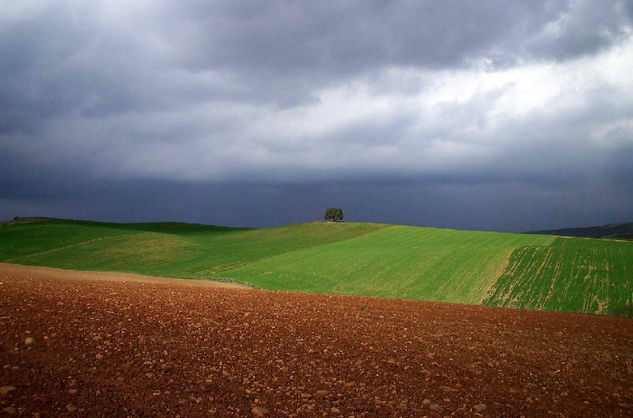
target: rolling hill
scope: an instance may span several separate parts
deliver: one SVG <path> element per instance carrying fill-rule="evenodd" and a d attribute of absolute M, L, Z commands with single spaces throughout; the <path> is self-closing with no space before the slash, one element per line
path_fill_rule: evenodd
<path fill-rule="evenodd" d="M 600 226 L 586 227 L 536 231 L 531 233 L 554 235 L 578 237 L 604 238 L 623 239 L 633 240 L 633 223 L 617 223 Z"/>
<path fill-rule="evenodd" d="M 246 229 L 179 223 L 120 224 L 46 219 L 40 222 L 22 223 L 0 227 L 0 262 L 47 266 L 83 270 L 117 271 L 175 277 L 234 280 L 267 289 L 303 291 L 444 301 L 539 309 L 633 316 L 633 243 L 601 239 L 565 238 L 540 234 L 518 234 L 351 222 L 333 223 L 317 222 L 258 229 Z"/>

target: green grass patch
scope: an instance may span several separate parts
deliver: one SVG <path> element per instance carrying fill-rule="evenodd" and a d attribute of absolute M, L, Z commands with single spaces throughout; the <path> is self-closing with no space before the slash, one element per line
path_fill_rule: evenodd
<path fill-rule="evenodd" d="M 537 309 L 614 314 L 633 317 L 633 243 L 611 240 L 571 238 L 557 238 L 550 246 L 519 248 L 512 253 L 508 266 L 492 288 L 484 303 L 490 305 L 520 307 Z"/>

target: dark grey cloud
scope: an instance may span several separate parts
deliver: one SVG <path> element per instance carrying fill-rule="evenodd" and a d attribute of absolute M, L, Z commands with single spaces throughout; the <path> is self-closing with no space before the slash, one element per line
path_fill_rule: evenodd
<path fill-rule="evenodd" d="M 184 55 L 193 68 L 206 68 L 220 64 L 229 67 L 250 67 L 258 71 L 288 74 L 315 70 L 319 73 L 356 73 L 376 66 L 393 65 L 441 67 L 466 65 L 475 59 L 501 57 L 502 61 L 546 57 L 565 59 L 589 53 L 608 46 L 626 34 L 629 17 L 625 12 L 628 2 L 554 1 L 543 2 L 526 0 L 502 3 L 497 1 L 399 2 L 392 1 L 304 2 L 290 4 L 284 1 L 260 2 L 230 2 L 194 3 L 180 9 L 180 13 L 193 26 L 185 29 L 188 34 L 194 32 L 198 35 Z"/>
<path fill-rule="evenodd" d="M 593 53 L 621 40 L 631 31 L 630 1 L 593 2 L 533 1 L 500 2 L 490 1 L 413 2 L 269 2 L 199 1 L 136 3 L 98 3 L 94 6 L 71 1 L 51 2 L 25 2 L 23 6 L 4 6 L 0 41 L 2 89 L 0 93 L 1 131 L 30 130 L 38 120 L 74 112 L 88 117 L 156 108 L 171 108 L 198 101 L 269 101 L 284 107 L 314 99 L 313 92 L 320 87 L 339 84 L 357 76 L 391 66 L 435 68 L 452 68 L 483 64 L 505 66 L 531 60 L 546 59 L 564 60 Z"/>
<path fill-rule="evenodd" d="M 319 207 L 340 200 L 360 219 L 498 229 L 542 229 L 618 219 L 631 210 L 631 147 L 633 143 L 633 86 L 628 73 L 633 61 L 633 1 L 431 1 L 409 2 L 383 1 L 316 2 L 258 1 L 144 1 L 84 2 L 69 0 L 8 2 L 0 6 L 0 213 L 11 217 L 14 212 L 136 220 L 154 217 L 248 225 L 259 225 L 318 217 Z M 250 200 L 267 209 L 255 214 L 241 207 Z M 178 205 L 181 191 L 184 200 L 194 205 Z"/>

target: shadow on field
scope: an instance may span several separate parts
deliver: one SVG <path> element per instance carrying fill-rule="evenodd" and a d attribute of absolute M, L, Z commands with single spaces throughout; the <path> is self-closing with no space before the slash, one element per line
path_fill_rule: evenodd
<path fill-rule="evenodd" d="M 625 305 L 609 309 L 606 313 L 608 315 L 618 316 L 628 318 L 633 318 L 633 305 L 630 303 L 625 304 Z"/>

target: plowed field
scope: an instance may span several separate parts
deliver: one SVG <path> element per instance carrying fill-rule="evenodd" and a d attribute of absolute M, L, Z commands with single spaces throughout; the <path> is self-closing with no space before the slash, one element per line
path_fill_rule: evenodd
<path fill-rule="evenodd" d="M 557 313 L 427 302 L 194 286 L 176 282 L 155 283 L 121 280 L 68 279 L 62 270 L 33 274 L 26 270 L 0 270 L 0 411 L 27 416 L 126 416 L 152 415 L 169 416 L 237 415 L 242 416 L 446 416 L 631 416 L 633 407 L 633 320 L 613 317 Z"/>

